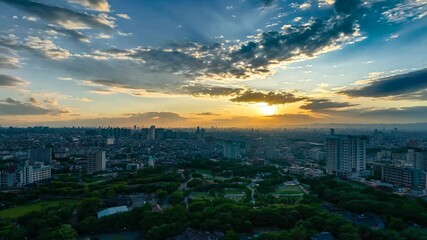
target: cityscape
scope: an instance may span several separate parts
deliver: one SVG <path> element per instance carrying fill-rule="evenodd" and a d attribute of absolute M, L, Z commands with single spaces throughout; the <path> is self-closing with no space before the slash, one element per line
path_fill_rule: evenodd
<path fill-rule="evenodd" d="M 84 239 L 278 239 L 391 239 L 397 238 L 418 239 L 425 235 L 427 187 L 427 131 L 400 130 L 396 128 L 368 129 L 325 128 L 241 129 L 195 128 L 185 129 L 159 128 L 153 125 L 149 127 L 119 128 L 62 128 L 34 127 L 24 128 L 0 127 L 0 152 L 1 166 L 0 175 L 2 236 L 6 239 L 32 238 L 65 239 L 75 238 Z M 48 234 L 49 224 L 58 225 L 59 229 Z M 57 222 L 49 223 L 50 216 Z M 334 228 L 334 223 L 345 227 Z M 317 218 L 327 222 L 317 223 Z M 40 214 L 49 216 L 40 218 Z"/>
<path fill-rule="evenodd" d="M 427 0 L 68 0 L 0 0 L 0 240 L 427 240 Z"/>

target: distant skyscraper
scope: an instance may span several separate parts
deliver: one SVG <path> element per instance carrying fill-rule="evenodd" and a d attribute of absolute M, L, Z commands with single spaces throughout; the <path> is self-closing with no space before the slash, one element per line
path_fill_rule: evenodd
<path fill-rule="evenodd" d="M 152 141 L 156 140 L 156 129 L 154 125 L 152 125 L 149 130 L 149 140 L 153 140 Z"/>
<path fill-rule="evenodd" d="M 88 173 L 92 173 L 96 172 L 103 171 L 106 169 L 106 152 L 104 151 L 97 151 L 95 152 L 91 152 L 87 154 L 87 171 Z"/>
<path fill-rule="evenodd" d="M 224 144 L 223 155 L 224 157 L 230 159 L 239 159 L 241 158 L 240 145 L 241 144 L 234 142 L 228 141 Z"/>
<path fill-rule="evenodd" d="M 49 148 L 39 148 L 37 149 L 29 149 L 28 152 L 28 159 L 32 162 L 42 162 L 49 165 L 52 160 L 52 150 Z"/>
<path fill-rule="evenodd" d="M 327 173 L 332 174 L 339 176 L 343 176 L 347 177 L 352 176 L 359 176 L 366 173 L 366 137 L 360 136 L 332 135 L 326 138 L 326 167 Z"/>

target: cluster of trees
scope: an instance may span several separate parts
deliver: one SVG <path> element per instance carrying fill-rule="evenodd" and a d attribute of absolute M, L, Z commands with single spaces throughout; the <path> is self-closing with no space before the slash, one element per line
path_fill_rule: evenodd
<path fill-rule="evenodd" d="M 73 205 L 69 204 L 62 204 L 56 207 L 50 207 L 37 212 L 33 212 L 17 219 L 16 224 L 12 226 L 9 221 L 5 220 L 1 221 L 0 225 L 0 229 L 2 229 L 0 236 L 4 236 L 7 239 L 23 239 L 27 238 L 32 239 L 44 239 L 49 240 L 64 239 L 71 240 L 77 238 L 77 231 L 69 224 L 73 209 Z"/>
<path fill-rule="evenodd" d="M 368 236 L 374 235 L 377 237 L 372 239 L 427 239 L 427 231 L 421 228 L 413 227 L 419 225 L 423 227 L 427 227 L 427 202 L 421 199 L 411 199 L 407 197 L 397 195 L 383 192 L 370 187 L 365 187 L 362 185 L 352 184 L 348 182 L 339 181 L 332 177 L 328 176 L 323 178 L 311 179 L 300 179 L 311 186 L 312 193 L 316 194 L 318 199 L 335 205 L 340 209 L 346 210 L 355 213 L 363 214 L 368 213 L 373 213 L 382 217 L 385 221 L 387 230 L 371 232 L 368 234 L 361 234 L 366 240 Z"/>
<path fill-rule="evenodd" d="M 153 212 L 150 206 L 146 206 L 142 208 L 136 209 L 131 212 L 109 216 L 99 219 L 91 219 L 94 221 L 84 221 L 79 224 L 77 229 L 81 232 L 94 231 L 107 231 L 125 229 L 143 230 L 147 239 L 164 239 L 181 233 L 188 227 L 208 231 L 221 230 L 227 233 L 227 239 L 238 239 L 238 233 L 250 233 L 256 228 L 269 227 L 273 227 L 284 230 L 279 232 L 267 233 L 259 238 L 262 239 L 306 239 L 316 233 L 324 231 L 330 231 L 340 239 L 360 239 L 358 229 L 338 215 L 330 213 L 320 210 L 318 206 L 302 205 L 293 206 L 285 205 L 273 205 L 266 207 L 254 209 L 248 204 L 225 199 L 216 199 L 212 201 L 198 201 L 192 202 L 188 207 L 188 211 L 181 203 L 170 208 L 164 209 L 163 213 Z M 287 235 L 291 238 L 282 238 Z"/>

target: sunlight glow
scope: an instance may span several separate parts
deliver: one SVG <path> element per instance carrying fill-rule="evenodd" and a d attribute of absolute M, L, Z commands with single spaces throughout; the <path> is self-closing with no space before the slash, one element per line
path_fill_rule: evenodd
<path fill-rule="evenodd" d="M 262 115 L 270 116 L 276 114 L 277 110 L 276 106 L 269 105 L 266 103 L 261 103 L 257 104 L 257 106 Z"/>

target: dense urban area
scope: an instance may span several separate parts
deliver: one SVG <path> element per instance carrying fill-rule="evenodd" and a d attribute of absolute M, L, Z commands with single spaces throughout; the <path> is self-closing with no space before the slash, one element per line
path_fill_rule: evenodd
<path fill-rule="evenodd" d="M 386 127 L 380 129 L 310 128 L 280 129 L 241 129 L 195 128 L 191 129 L 141 128 L 135 126 L 131 128 L 58 128 L 40 127 L 18 128 L 0 128 L 0 239 L 169 239 L 173 240 L 296 239 L 326 240 L 333 239 L 349 240 L 364 239 L 427 239 L 427 132 Z"/>

